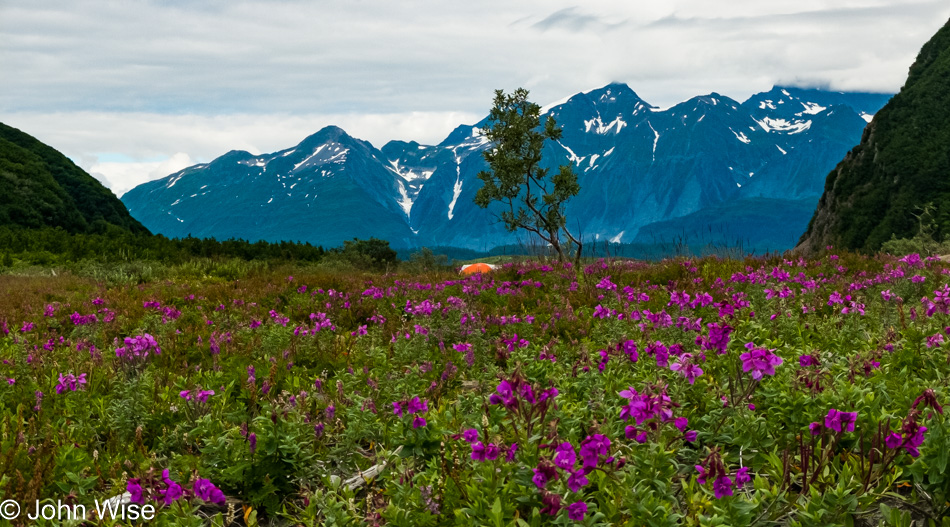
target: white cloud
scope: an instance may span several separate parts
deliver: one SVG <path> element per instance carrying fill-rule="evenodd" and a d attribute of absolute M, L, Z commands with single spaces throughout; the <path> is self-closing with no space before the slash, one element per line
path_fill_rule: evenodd
<path fill-rule="evenodd" d="M 437 0 L 314 2 L 299 0 L 137 0 L 123 3 L 109 0 L 5 0 L 0 3 L 0 60 L 4 73 L 0 89 L 0 120 L 34 135 L 90 168 L 94 159 L 117 154 L 130 163 L 158 163 L 180 154 L 204 162 L 233 148 L 263 153 L 287 147 L 330 123 L 379 146 L 391 139 L 437 142 L 457 124 L 474 122 L 488 111 L 494 88 L 529 87 L 533 99 L 542 104 L 614 81 L 625 82 L 650 103 L 666 107 L 696 95 L 716 91 L 739 100 L 778 83 L 823 85 L 840 90 L 897 91 L 920 47 L 950 16 L 946 0 L 675 0 L 663 2 L 533 0 L 465 2 Z M 118 187 L 158 168 L 131 166 L 103 174 Z"/>
<path fill-rule="evenodd" d="M 273 114 L 243 114 L 211 116 L 147 113 L 85 112 L 41 113 L 23 112 L 0 115 L 0 121 L 20 129 L 55 147 L 120 195 L 136 185 L 168 175 L 196 163 L 207 162 L 231 150 L 245 150 L 254 154 L 269 153 L 292 146 L 325 126 L 338 125 L 354 137 L 368 141 L 378 148 L 393 137 L 429 144 L 441 142 L 459 123 L 473 124 L 484 116 L 462 112 L 412 112 L 397 114 L 287 115 Z"/>
<path fill-rule="evenodd" d="M 119 162 L 95 162 L 88 166 L 81 166 L 88 172 L 109 188 L 119 197 L 132 188 L 140 184 L 163 177 L 195 164 L 188 154 L 179 152 L 165 160 L 146 162 L 127 161 Z"/>

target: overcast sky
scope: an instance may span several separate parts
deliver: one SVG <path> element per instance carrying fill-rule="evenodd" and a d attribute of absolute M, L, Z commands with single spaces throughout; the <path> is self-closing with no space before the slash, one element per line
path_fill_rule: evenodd
<path fill-rule="evenodd" d="M 458 124 L 474 122 L 487 113 L 494 89 L 529 88 L 532 100 L 545 104 L 616 81 L 625 82 L 649 103 L 663 107 L 713 90 L 740 101 L 775 84 L 822 86 L 837 90 L 897 92 L 920 47 L 949 19 L 950 5 L 946 0 L 668 0 L 661 2 L 614 0 L 561 1 L 325 0 L 0 0 L 0 122 L 19 128 L 58 149 L 120 194 L 133 186 L 238 148 L 258 154 L 289 147 L 326 125 L 335 124 L 379 147 L 392 138 L 437 143 Z"/>

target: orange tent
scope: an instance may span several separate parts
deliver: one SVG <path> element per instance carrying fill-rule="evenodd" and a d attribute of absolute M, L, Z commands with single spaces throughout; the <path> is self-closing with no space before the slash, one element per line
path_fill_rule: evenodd
<path fill-rule="evenodd" d="M 496 267 L 492 265 L 484 263 L 476 263 L 463 267 L 460 272 L 461 274 L 468 275 L 476 273 L 487 273 L 491 271 Z"/>

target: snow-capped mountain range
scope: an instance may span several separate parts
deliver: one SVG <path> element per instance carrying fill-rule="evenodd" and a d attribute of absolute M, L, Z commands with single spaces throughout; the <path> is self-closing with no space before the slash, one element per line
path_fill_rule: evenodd
<path fill-rule="evenodd" d="M 787 212 L 773 230 L 788 237 L 773 236 L 774 244 L 792 246 L 806 225 L 823 189 L 826 175 L 860 139 L 865 125 L 891 95 L 830 92 L 810 89 L 774 87 L 741 103 L 716 93 L 697 97 L 663 110 L 650 105 L 624 84 L 610 84 L 544 110 L 563 128 L 562 140 L 545 146 L 544 160 L 550 166 L 573 163 L 582 192 L 568 203 L 568 218 L 587 240 L 650 243 L 646 236 L 704 227 L 710 211 L 743 210 L 746 203 L 765 214 Z M 153 232 L 171 237 L 196 236 L 276 241 L 281 240 L 307 241 L 327 247 L 340 245 L 345 239 L 377 237 L 388 240 L 393 247 L 450 246 L 482 250 L 517 241 L 525 235 L 507 232 L 495 219 L 496 210 L 476 207 L 472 200 L 481 183 L 475 174 L 487 167 L 481 154 L 489 145 L 480 130 L 490 124 L 485 121 L 458 127 L 438 146 L 391 140 L 379 150 L 336 127 L 326 127 L 291 149 L 257 156 L 239 150 L 134 188 L 122 197 L 131 214 Z M 729 213 L 715 215 L 728 226 Z"/>

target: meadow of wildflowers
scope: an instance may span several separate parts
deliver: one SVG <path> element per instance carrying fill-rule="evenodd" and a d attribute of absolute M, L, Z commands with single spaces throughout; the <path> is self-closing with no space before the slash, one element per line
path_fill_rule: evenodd
<path fill-rule="evenodd" d="M 946 476 L 950 439 L 944 412 L 950 375 L 950 269 L 936 259 L 827 253 L 819 259 L 672 260 L 656 263 L 600 260 L 582 265 L 530 262 L 508 264 L 488 275 L 325 274 L 303 268 L 261 269 L 238 279 L 181 279 L 111 287 L 74 276 L 34 277 L 0 276 L 0 499 L 80 503 L 122 495 L 126 501 L 158 507 L 157 525 L 790 525 L 950 525 L 950 476 Z"/>

